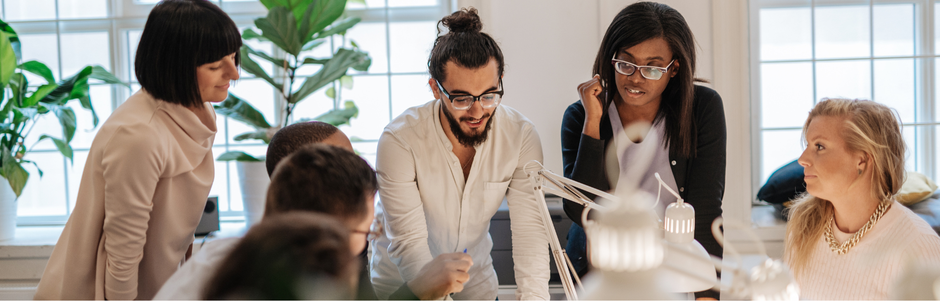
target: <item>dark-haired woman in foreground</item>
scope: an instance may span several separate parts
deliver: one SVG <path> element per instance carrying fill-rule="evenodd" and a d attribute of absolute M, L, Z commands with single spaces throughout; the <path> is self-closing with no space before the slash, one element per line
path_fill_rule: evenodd
<path fill-rule="evenodd" d="M 88 154 L 74 210 L 55 248 L 37 289 L 35 299 L 151 299 L 184 258 L 189 250 L 214 177 L 214 162 L 211 149 L 216 131 L 215 114 L 211 103 L 225 100 L 230 81 L 238 79 L 238 50 L 242 43 L 236 25 L 223 11 L 209 1 L 191 0 L 165 0 L 154 7 L 149 16 L 140 40 L 135 61 L 136 76 L 142 88 L 114 111 L 98 132 Z"/>
<path fill-rule="evenodd" d="M 260 223 L 250 229 L 228 254 L 208 281 L 202 299 L 209 300 L 228 299 L 245 300 L 249 299 L 272 300 L 307 300 L 311 299 L 332 300 L 353 299 L 357 283 L 358 263 L 355 256 L 349 252 L 349 230 L 341 221 L 330 215 L 312 212 L 287 212 L 265 217 Z"/>
<path fill-rule="evenodd" d="M 640 2 L 628 6 L 617 15 L 608 28 L 596 57 L 593 69 L 594 77 L 578 86 L 581 100 L 569 106 L 564 115 L 561 134 L 564 170 L 564 176 L 604 191 L 613 191 L 621 180 L 619 176 L 626 169 L 645 168 L 641 183 L 628 183 L 656 195 L 659 184 L 653 173 L 658 172 L 666 183 L 694 207 L 696 216 L 695 237 L 711 255 L 722 256 L 722 249 L 710 232 L 711 222 L 721 214 L 726 158 L 726 129 L 721 98 L 713 89 L 694 85 L 696 61 L 693 34 L 681 14 L 667 5 L 649 2 Z M 579 274 L 587 273 L 586 239 L 581 224 L 582 206 L 566 200 L 563 208 L 575 223 L 569 232 L 567 252 Z M 639 122 L 653 125 L 644 137 L 627 137 L 621 134 L 627 126 Z M 660 144 L 651 161 L 640 162 L 635 156 L 643 143 Z M 676 200 L 664 192 L 657 211 L 660 217 L 666 205 Z M 697 297 L 717 297 L 717 292 L 696 293 Z"/>

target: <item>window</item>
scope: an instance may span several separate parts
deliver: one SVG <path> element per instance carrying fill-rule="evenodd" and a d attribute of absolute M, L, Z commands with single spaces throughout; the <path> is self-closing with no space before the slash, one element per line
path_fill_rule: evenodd
<path fill-rule="evenodd" d="M 934 178 L 938 175 L 937 144 L 937 121 L 940 116 L 936 104 L 940 83 L 936 72 L 940 42 L 937 15 L 940 10 L 940 2 L 906 0 L 753 0 L 751 12 L 752 30 L 758 30 L 757 38 L 751 41 L 753 155 L 757 158 L 753 173 L 752 186 L 755 193 L 773 171 L 799 157 L 803 149 L 801 130 L 810 109 L 822 98 L 857 98 L 874 100 L 897 110 L 903 125 L 902 130 L 907 147 L 906 168 Z"/>
<path fill-rule="evenodd" d="M 314 117 L 342 104 L 346 100 L 353 100 L 360 109 L 359 117 L 340 129 L 353 139 L 353 147 L 374 165 L 377 140 L 386 124 L 406 108 L 434 99 L 427 85 L 426 61 L 437 31 L 435 22 L 450 11 L 449 0 L 367 0 L 362 3 L 349 3 L 348 15 L 361 17 L 363 21 L 347 32 L 346 37 L 339 37 L 312 51 L 311 56 L 329 56 L 336 49 L 353 41 L 372 56 L 373 62 L 368 72 L 349 71 L 355 81 L 352 89 L 342 89 L 336 85 L 339 101 L 334 102 L 320 90 L 298 105 L 292 118 L 297 119 Z M 126 87 L 92 84 L 91 95 L 96 110 L 103 123 L 115 107 L 140 88 L 135 82 L 133 64 L 137 43 L 150 10 L 158 0 L 0 0 L 0 16 L 20 34 L 24 60 L 39 60 L 49 65 L 57 79 L 74 74 L 81 66 L 93 64 L 101 65 L 131 85 L 130 90 Z M 96 132 L 91 123 L 91 115 L 81 108 L 75 108 L 79 125 L 72 143 L 74 150 L 74 163 L 64 159 L 49 140 L 36 144 L 27 156 L 38 163 L 44 174 L 41 179 L 33 166 L 25 166 L 32 176 L 18 202 L 18 225 L 64 224 L 74 205 L 87 153 Z M 219 210 L 223 219 L 241 219 L 243 207 L 235 163 L 216 162 L 216 176 L 209 195 L 219 196 Z M 276 121 L 277 100 L 271 86 L 242 71 L 242 78 L 229 90 L 260 110 L 270 122 Z M 240 150 L 255 155 L 263 155 L 266 150 L 265 144 L 254 142 L 235 142 L 233 137 L 251 128 L 243 124 L 220 117 L 213 152 L 217 155 L 229 150 Z M 257 0 L 215 0 L 217 4 L 228 13 L 241 29 L 252 28 L 254 19 L 266 14 L 266 9 Z M 61 132 L 56 119 L 51 117 L 37 124 L 26 145 L 32 145 L 42 132 L 56 135 Z M 272 45 L 251 41 L 250 45 L 255 49 L 271 53 Z M 304 69 L 300 74 L 312 74 L 317 69 Z M 29 78 L 31 83 L 41 82 L 38 78 Z"/>

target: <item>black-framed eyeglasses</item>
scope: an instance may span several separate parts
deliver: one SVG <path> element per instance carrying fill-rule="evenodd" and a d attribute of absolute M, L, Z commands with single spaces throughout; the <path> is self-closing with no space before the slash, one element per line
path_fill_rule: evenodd
<path fill-rule="evenodd" d="M 611 60 L 615 70 L 619 73 L 628 76 L 632 75 L 639 69 L 642 76 L 647 79 L 654 80 L 659 80 L 668 70 L 674 62 L 674 58 L 666 67 L 648 66 L 641 66 L 622 60 L 616 59 L 616 53 Z"/>
<path fill-rule="evenodd" d="M 434 79 L 439 89 L 452 103 L 456 110 L 466 110 L 470 108 L 475 101 L 480 101 L 482 108 L 491 108 L 497 106 L 501 101 L 504 92 L 501 77 L 499 81 L 498 91 L 493 91 L 484 93 L 478 96 L 468 95 L 452 95 L 441 85 L 440 81 Z"/>

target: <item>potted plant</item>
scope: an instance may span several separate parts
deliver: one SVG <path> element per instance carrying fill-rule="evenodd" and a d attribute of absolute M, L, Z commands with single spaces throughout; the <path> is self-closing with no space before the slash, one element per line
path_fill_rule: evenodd
<path fill-rule="evenodd" d="M 30 176 L 23 164 L 31 164 L 35 165 L 40 178 L 42 174 L 35 162 L 25 159 L 25 154 L 35 145 L 29 146 L 23 143 L 38 120 L 48 114 L 54 115 L 62 127 L 62 137 L 55 137 L 45 134 L 41 135 L 37 142 L 47 140 L 52 141 L 60 153 L 71 161 L 74 153 L 70 145 L 77 126 L 76 114 L 68 104 L 77 100 L 83 108 L 89 110 L 93 115 L 92 124 L 97 127 L 99 120 L 94 110 L 89 94 L 89 79 L 95 79 L 114 84 L 123 84 L 120 80 L 100 66 L 86 66 L 73 76 L 57 81 L 52 72 L 45 64 L 37 61 L 20 62 L 22 58 L 18 36 L 11 26 L 0 20 L 0 176 L 6 181 L 0 181 L 0 240 L 12 238 L 16 224 L 16 200 L 21 194 Z M 25 75 L 26 72 L 40 76 L 46 83 L 31 87 Z"/>
<path fill-rule="evenodd" d="M 337 81 L 343 86 L 350 87 L 352 78 L 345 74 L 349 68 L 365 72 L 371 64 L 371 58 L 352 41 L 350 48 L 340 47 L 328 58 L 302 57 L 304 52 L 322 45 L 332 36 L 341 35 L 362 20 L 356 17 L 343 17 L 347 0 L 260 0 L 269 11 L 266 16 L 253 21 L 261 33 L 249 29 L 244 31 L 242 39 L 249 40 L 269 41 L 283 53 L 284 57 L 279 57 L 253 49 L 246 44 L 239 50 L 243 70 L 265 81 L 272 86 L 285 105 L 281 106 L 280 118 L 273 124 L 268 122 L 260 112 L 244 100 L 232 94 L 224 101 L 215 107 L 217 113 L 253 126 L 254 130 L 234 137 L 236 141 L 254 139 L 268 143 L 275 132 L 292 121 L 291 116 L 296 105 L 317 91 Z M 247 223 L 251 224 L 261 218 L 267 186 L 269 182 L 263 158 L 258 158 L 240 151 L 231 151 L 218 156 L 219 161 L 235 161 L 238 169 Z M 316 120 L 338 125 L 345 124 L 358 113 L 358 108 L 348 100 L 341 109 L 335 109 L 311 119 L 303 119 L 296 122 Z M 297 75 L 296 71 L 304 65 L 319 65 L 321 69 L 312 75 L 303 77 Z M 269 62 L 275 66 L 273 74 L 269 74 L 258 64 L 257 59 Z M 335 99 L 336 94 L 332 87 L 326 90 L 328 96 Z"/>

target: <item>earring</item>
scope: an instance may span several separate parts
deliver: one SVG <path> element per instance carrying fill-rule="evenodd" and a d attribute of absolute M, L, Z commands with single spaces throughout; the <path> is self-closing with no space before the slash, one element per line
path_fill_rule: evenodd
<path fill-rule="evenodd" d="M 858 175 L 861 175 L 863 171 L 862 169 L 858 169 Z"/>

